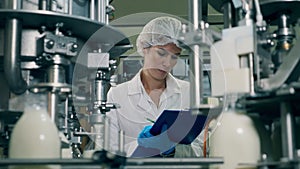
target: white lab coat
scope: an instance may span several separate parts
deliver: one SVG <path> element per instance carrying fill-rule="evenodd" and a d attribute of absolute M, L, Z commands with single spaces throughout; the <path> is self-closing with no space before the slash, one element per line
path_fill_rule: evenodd
<path fill-rule="evenodd" d="M 146 92 L 142 84 L 140 76 L 141 69 L 132 80 L 118 85 L 116 87 L 112 87 L 108 93 L 108 103 L 116 103 L 120 105 L 120 108 L 114 109 L 107 113 L 107 117 L 109 117 L 111 122 L 110 146 L 111 150 L 109 151 L 114 151 L 118 150 L 118 131 L 123 129 L 125 136 L 125 151 L 129 157 L 137 146 L 137 139 L 138 135 L 146 125 L 151 125 L 153 124 L 146 119 L 148 118 L 155 121 L 165 109 L 184 109 L 189 108 L 189 83 L 185 81 L 177 79 L 170 74 L 168 75 L 166 88 L 160 98 L 159 108 L 154 103 Z M 175 157 L 181 157 L 192 154 L 199 156 L 203 150 L 201 148 L 203 143 L 198 137 L 192 144 L 193 151 L 190 146 L 182 145 L 183 146 L 177 145 L 176 150 Z"/>

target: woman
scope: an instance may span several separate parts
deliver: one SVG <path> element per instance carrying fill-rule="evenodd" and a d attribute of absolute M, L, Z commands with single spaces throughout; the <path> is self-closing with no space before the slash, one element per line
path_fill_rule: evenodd
<path fill-rule="evenodd" d="M 156 120 L 164 110 L 171 109 L 184 109 L 189 108 L 189 83 L 185 81 L 177 79 L 169 73 L 176 64 L 181 52 L 181 49 L 177 40 L 181 30 L 181 22 L 175 18 L 167 17 L 158 17 L 147 23 L 138 37 L 136 43 L 138 52 L 144 57 L 144 63 L 143 67 L 132 80 L 121 84 L 116 87 L 112 87 L 108 93 L 108 103 L 118 103 L 121 107 L 108 112 L 107 115 L 111 121 L 111 136 L 110 143 L 113 151 L 117 150 L 118 144 L 117 133 L 119 130 L 123 130 L 125 134 L 125 149 L 127 156 L 131 156 L 137 145 L 137 139 L 141 133 L 145 132 L 147 128 L 146 126 L 153 124 L 148 119 Z M 176 145 L 175 157 L 180 157 L 194 155 L 200 155 L 201 151 L 201 140 L 197 139 L 192 144 L 193 149 L 188 145 Z M 167 152 L 167 155 L 174 152 L 174 146 L 173 146 L 161 151 L 161 153 Z"/>

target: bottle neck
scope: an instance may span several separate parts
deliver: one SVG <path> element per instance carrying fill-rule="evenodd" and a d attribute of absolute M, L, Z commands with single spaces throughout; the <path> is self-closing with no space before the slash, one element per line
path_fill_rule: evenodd
<path fill-rule="evenodd" d="M 223 103 L 224 105 L 224 107 L 223 107 L 225 111 L 234 110 L 243 110 L 243 107 L 242 109 L 241 105 L 238 104 L 238 100 L 243 96 L 243 94 L 237 93 L 227 93 L 229 94 L 225 94 Z"/>

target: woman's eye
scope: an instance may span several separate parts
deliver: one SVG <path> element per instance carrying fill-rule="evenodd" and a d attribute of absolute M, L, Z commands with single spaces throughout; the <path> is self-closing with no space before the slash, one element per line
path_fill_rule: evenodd
<path fill-rule="evenodd" d="M 176 60 L 179 58 L 180 54 L 174 54 L 168 52 L 168 51 L 161 49 L 159 49 L 156 51 L 159 56 L 162 57 L 168 57 L 166 56 L 170 55 L 171 59 Z"/>
<path fill-rule="evenodd" d="M 166 51 L 158 50 L 157 53 L 161 56 L 166 56 L 167 54 L 167 52 Z"/>
<path fill-rule="evenodd" d="M 179 55 L 172 55 L 172 59 L 177 60 L 179 57 Z"/>

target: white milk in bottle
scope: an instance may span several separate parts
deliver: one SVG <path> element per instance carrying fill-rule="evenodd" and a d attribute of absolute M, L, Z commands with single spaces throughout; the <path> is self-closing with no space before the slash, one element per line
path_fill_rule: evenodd
<path fill-rule="evenodd" d="M 45 95 L 39 94 L 29 94 L 26 97 L 25 109 L 23 114 L 14 127 L 11 136 L 9 146 L 9 158 L 14 159 L 56 159 L 60 158 L 60 152 L 61 144 L 57 128 L 55 124 L 51 119 L 47 111 L 47 100 Z M 46 165 L 42 166 L 38 165 L 39 166 L 14 166 L 14 168 L 31 168 L 56 169 L 60 167 L 56 166 Z"/>
<path fill-rule="evenodd" d="M 225 109 L 214 122 L 212 128 L 214 128 L 211 133 L 209 140 L 209 153 L 211 157 L 224 157 L 224 164 L 220 165 L 211 165 L 209 169 L 251 169 L 256 167 L 252 167 L 257 163 L 260 158 L 260 138 L 258 133 L 251 118 L 247 115 L 245 111 L 241 109 L 237 109 L 235 106 L 236 96 L 237 95 L 233 94 L 227 96 L 227 102 L 229 102 L 228 106 Z M 243 166 L 238 164 L 254 164 L 250 165 Z"/>

